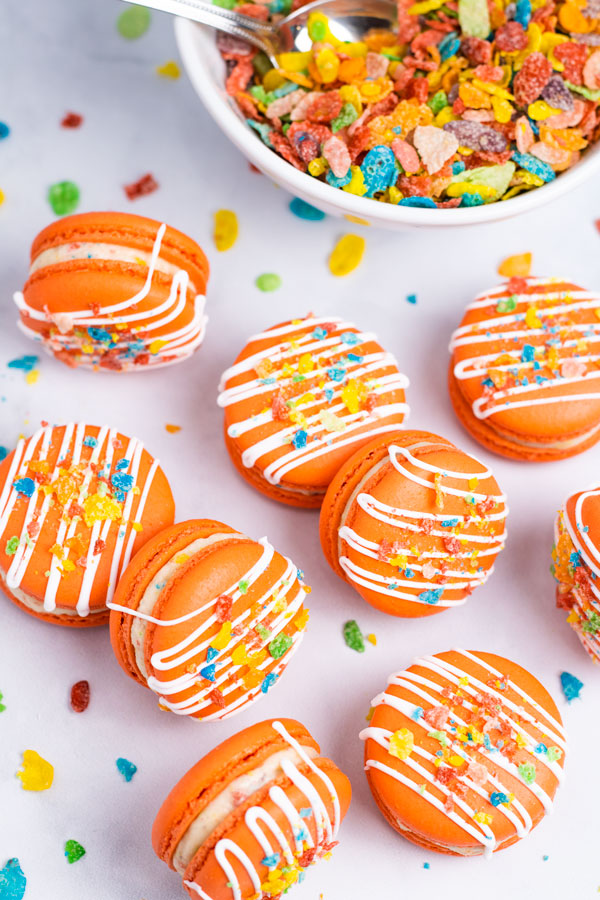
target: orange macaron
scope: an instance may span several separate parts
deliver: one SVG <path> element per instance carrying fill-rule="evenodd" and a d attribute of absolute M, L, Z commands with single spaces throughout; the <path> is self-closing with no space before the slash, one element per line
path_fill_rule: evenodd
<path fill-rule="evenodd" d="M 355 450 L 376 435 L 398 429 L 408 412 L 404 390 L 409 380 L 399 372 L 395 358 L 382 348 L 374 334 L 361 331 L 353 324 L 334 317 L 311 316 L 283 323 L 251 337 L 231 368 L 223 374 L 218 403 L 225 409 L 225 438 L 228 451 L 235 466 L 245 479 L 267 496 L 294 506 L 316 508 L 320 506 L 326 489 L 336 471 Z"/>
<path fill-rule="evenodd" d="M 567 620 L 576 632 L 584 647 L 594 662 L 600 662 L 600 484 L 578 492 L 569 497 L 557 518 L 555 529 L 555 542 L 552 552 L 552 571 L 557 581 L 556 598 L 557 606 L 569 612 Z"/>
<path fill-rule="evenodd" d="M 493 570 L 493 564 L 505 541 L 506 500 L 491 472 L 484 464 L 460 450 L 447 440 L 431 433 L 407 430 L 381 436 L 357 451 L 341 468 L 331 483 L 324 500 L 320 518 L 321 543 L 327 560 L 334 571 L 356 589 L 367 602 L 386 613 L 404 617 L 428 616 L 464 603 L 474 588 L 485 582 Z"/>
<path fill-rule="evenodd" d="M 168 365 L 188 358 L 201 344 L 205 333 L 204 297 L 209 271 L 207 259 L 199 246 L 184 234 L 155 220 L 126 213 L 95 212 L 61 218 L 44 229 L 35 239 L 31 248 L 29 276 L 22 291 L 13 295 L 20 313 L 19 328 L 58 359 L 70 366 L 126 372 Z"/>
<path fill-rule="evenodd" d="M 80 627 L 104 624 L 108 621 L 107 603 L 113 595 L 119 577 L 132 555 L 153 535 L 174 521 L 174 502 L 169 484 L 161 468 L 138 439 L 126 437 L 114 428 L 71 423 L 63 426 L 44 425 L 30 438 L 20 440 L 15 450 L 0 463 L 0 586 L 14 603 L 32 615 L 55 624 Z"/>
<path fill-rule="evenodd" d="M 272 548 L 265 537 L 258 542 L 219 522 L 210 520 L 191 520 L 173 525 L 159 533 L 134 557 L 120 580 L 111 608 L 110 629 L 112 645 L 119 664 L 130 677 L 158 694 L 160 707 L 202 721 L 226 718 L 246 708 L 271 689 L 300 645 L 309 617 L 303 602 L 308 591 L 295 564 Z"/>
<path fill-rule="evenodd" d="M 548 461 L 569 457 L 588 449 L 600 439 L 600 320 L 600 294 L 589 292 L 566 280 L 555 278 L 515 278 L 480 295 L 468 307 L 460 326 L 453 334 L 450 347 L 449 391 L 456 414 L 467 431 L 486 448 L 504 456 L 531 461 Z"/>
<path fill-rule="evenodd" d="M 305 870 L 329 854 L 336 844 L 339 826 L 347 811 L 351 797 L 351 783 L 334 762 L 321 756 L 319 746 L 304 726 L 291 718 L 257 723 L 228 739 L 205 756 L 175 786 L 160 809 L 153 826 L 152 841 L 156 854 L 181 876 L 190 898 L 206 900 L 276 900 L 294 884 L 304 879 Z"/>
<path fill-rule="evenodd" d="M 494 654 L 457 649 L 416 659 L 407 669 L 391 675 L 385 691 L 374 698 L 369 726 L 359 735 L 365 743 L 365 769 L 373 797 L 389 824 L 402 836 L 428 850 L 459 856 L 487 855 L 510 846 L 528 834 L 551 811 L 555 794 L 563 775 L 566 740 L 560 715 L 551 696 L 533 675 L 515 663 Z"/>

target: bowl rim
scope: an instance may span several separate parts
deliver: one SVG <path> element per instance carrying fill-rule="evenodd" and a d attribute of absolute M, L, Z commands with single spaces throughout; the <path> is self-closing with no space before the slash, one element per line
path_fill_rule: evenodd
<path fill-rule="evenodd" d="M 259 169 L 287 188 L 293 195 L 311 199 L 317 207 L 334 208 L 343 214 L 361 219 L 367 224 L 407 225 L 414 227 L 439 227 L 476 225 L 500 220 L 531 211 L 565 194 L 600 170 L 600 143 L 595 147 L 591 147 L 575 166 L 558 175 L 556 179 L 544 186 L 509 199 L 481 206 L 440 210 L 393 205 L 341 191 L 297 169 L 265 145 L 258 137 L 248 140 L 249 128 L 233 109 L 222 89 L 214 90 L 215 82 L 207 58 L 197 50 L 197 37 L 208 41 L 212 29 L 187 19 L 175 17 L 174 26 L 177 45 L 188 77 L 210 115 L 236 147 Z"/>

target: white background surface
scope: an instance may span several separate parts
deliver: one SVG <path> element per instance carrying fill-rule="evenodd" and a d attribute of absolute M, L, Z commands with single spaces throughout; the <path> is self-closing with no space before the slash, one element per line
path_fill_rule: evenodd
<path fill-rule="evenodd" d="M 380 900 L 593 898 L 598 888 L 600 677 L 554 604 L 554 586 L 549 570 L 553 517 L 566 495 L 599 478 L 600 450 L 544 467 L 505 461 L 480 451 L 510 499 L 509 540 L 492 579 L 462 607 L 425 620 L 396 620 L 372 609 L 328 570 L 318 545 L 317 514 L 282 507 L 258 495 L 236 475 L 225 453 L 215 398 L 219 376 L 254 331 L 310 310 L 326 315 L 339 313 L 378 333 L 410 378 L 411 425 L 440 432 L 470 452 L 480 452 L 453 417 L 445 387 L 448 339 L 467 301 L 494 282 L 497 262 L 509 253 L 534 250 L 536 273 L 565 276 L 598 290 L 600 241 L 592 222 L 600 213 L 598 182 L 528 218 L 449 234 L 364 232 L 368 245 L 362 267 L 346 279 L 335 280 L 326 269 L 326 256 L 347 222 L 301 222 L 289 214 L 288 196 L 254 173 L 205 116 L 184 76 L 176 83 L 158 78 L 153 68 L 176 55 L 171 22 L 156 13 L 149 33 L 133 44 L 114 31 L 120 3 L 94 0 L 4 0 L 0 25 L 0 116 L 13 130 L 0 145 L 0 186 L 7 197 L 0 211 L 0 443 L 12 448 L 20 433 L 30 434 L 41 420 L 107 422 L 141 438 L 161 462 L 174 488 L 178 519 L 206 516 L 223 520 L 258 538 L 264 534 L 303 569 L 312 588 L 310 625 L 304 644 L 279 684 L 265 699 L 226 723 L 202 725 L 158 711 L 155 696 L 126 678 L 114 661 L 105 629 L 74 631 L 36 622 L 1 597 L 0 684 L 7 710 L 0 715 L 0 864 L 17 855 L 28 878 L 26 900 L 170 900 L 184 896 L 178 877 L 154 856 L 148 839 L 154 815 L 172 784 L 212 746 L 258 719 L 279 715 L 299 717 L 351 778 L 355 797 L 332 860 L 310 870 L 304 885 L 291 891 L 298 900 Z M 487 862 L 430 855 L 399 838 L 385 823 L 371 799 L 362 770 L 362 748 L 357 738 L 372 696 L 383 688 L 388 674 L 422 653 L 442 651 L 455 644 L 510 655 L 541 678 L 557 699 L 570 736 L 567 777 L 553 813 L 529 838 Z M 72 178 L 82 188 L 81 210 L 120 208 L 163 219 L 193 236 L 205 247 L 213 265 L 208 304 L 210 321 L 205 345 L 192 361 L 165 371 L 129 376 L 73 372 L 48 357 L 41 360 L 39 383 L 31 386 L 5 362 L 35 349 L 15 329 L 11 293 L 25 281 L 30 240 L 53 217 L 44 197 L 49 183 Z M 45 793 L 25 793 L 14 775 L 24 749 L 35 749 L 55 766 L 54 786 Z M 223 206 L 238 211 L 241 233 L 236 248 L 221 256 L 211 248 L 212 212 Z M 377 635 L 378 643 L 361 656 L 345 647 L 340 628 L 349 617 Z M 150 170 L 161 185 L 155 194 L 130 204 L 121 187 Z M 93 699 L 86 713 L 76 716 L 67 704 L 70 685 L 83 677 L 90 681 Z M 582 699 L 566 707 L 557 677 L 565 669 L 585 682 Z M 284 284 L 276 294 L 260 294 L 253 282 L 263 271 L 279 272 Z M 88 850 L 84 860 L 67 866 L 62 845 L 73 837 Z M 114 767 L 119 755 L 136 762 L 139 772 L 127 785 Z M 78 131 L 61 130 L 58 123 L 68 109 L 83 114 L 85 122 Z M 165 423 L 181 424 L 181 433 L 167 434 Z M 404 301 L 410 292 L 419 295 L 416 307 Z"/>

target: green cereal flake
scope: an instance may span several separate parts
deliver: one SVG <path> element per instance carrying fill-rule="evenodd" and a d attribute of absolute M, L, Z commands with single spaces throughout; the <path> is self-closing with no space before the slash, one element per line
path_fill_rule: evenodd
<path fill-rule="evenodd" d="M 265 273 L 257 276 L 255 283 L 258 289 L 264 292 L 271 292 L 276 290 L 282 285 L 282 280 L 280 276 L 274 273 Z"/>
<path fill-rule="evenodd" d="M 278 659 L 284 655 L 291 646 L 293 642 L 292 636 L 284 633 L 280 633 L 272 640 L 268 647 L 270 655 L 275 659 Z"/>
<path fill-rule="evenodd" d="M 550 762 L 554 762 L 559 760 L 562 756 L 562 751 L 559 747 L 555 746 L 550 746 L 547 750 L 547 758 Z"/>
<path fill-rule="evenodd" d="M 536 778 L 536 770 L 534 765 L 530 763 L 523 763 L 518 766 L 518 770 L 519 774 L 525 783 L 529 785 L 535 782 Z"/>
<path fill-rule="evenodd" d="M 580 85 L 575 85 L 567 81 L 565 81 L 566 86 L 572 91 L 577 93 L 589 100 L 596 102 L 600 99 L 600 89 L 590 89 Z"/>
<path fill-rule="evenodd" d="M 582 626 L 582 632 L 596 635 L 600 630 L 600 614 L 594 611 L 591 611 L 586 614 L 587 620 Z"/>
<path fill-rule="evenodd" d="M 125 9 L 119 16 L 116 24 L 117 30 L 122 37 L 128 40 L 134 40 L 139 38 L 144 35 L 149 28 L 151 23 L 151 15 L 150 10 L 142 6 L 132 5 Z"/>
<path fill-rule="evenodd" d="M 458 5 L 458 16 L 463 36 L 469 36 L 478 37 L 484 39 L 488 37 L 491 29 L 487 0 L 459 0 Z"/>
<path fill-rule="evenodd" d="M 505 313 L 512 312 L 516 308 L 517 304 L 517 300 L 515 295 L 511 295 L 510 297 L 499 300 L 496 307 L 496 311 L 499 313 Z"/>
<path fill-rule="evenodd" d="M 440 90 L 430 98 L 427 102 L 434 115 L 436 115 L 443 109 L 449 105 L 446 91 Z"/>
<path fill-rule="evenodd" d="M 358 117 L 358 112 L 352 103 L 345 103 L 337 117 L 332 120 L 331 125 L 331 129 L 334 133 L 345 127 L 346 127 L 353 123 Z"/>
<path fill-rule="evenodd" d="M 357 652 L 361 653 L 365 651 L 365 645 L 362 633 L 356 621 L 357 620 L 349 620 L 344 624 L 343 631 L 344 639 L 347 646 Z"/>
<path fill-rule="evenodd" d="M 6 706 L 2 703 L 3 697 L 3 695 L 1 691 L 0 693 L 0 713 L 6 710 Z"/>
<path fill-rule="evenodd" d="M 65 842 L 64 851 L 65 856 L 69 864 L 76 862 L 84 856 L 86 852 L 83 846 L 75 840 L 70 839 Z"/>
<path fill-rule="evenodd" d="M 515 163 L 510 161 L 505 164 L 479 167 L 464 171 L 453 176 L 451 180 L 454 183 L 467 183 L 479 185 L 484 185 L 494 190 L 498 196 L 502 196 L 508 188 L 516 169 Z"/>
<path fill-rule="evenodd" d="M 47 197 L 49 203 L 54 213 L 58 216 L 63 216 L 73 213 L 79 204 L 80 194 L 79 188 L 74 182 L 68 181 L 61 181 L 53 184 L 49 187 Z"/>
<path fill-rule="evenodd" d="M 248 581 L 244 580 L 241 580 L 238 584 L 238 590 L 239 590 L 241 594 L 246 594 L 249 586 Z"/>
<path fill-rule="evenodd" d="M 7 556 L 11 556 L 15 554 L 17 549 L 19 545 L 19 540 L 18 536 L 13 536 L 7 541 L 5 551 Z"/>
<path fill-rule="evenodd" d="M 261 624 L 256 625 L 256 631 L 259 636 L 261 640 L 265 641 L 269 640 L 272 634 L 271 630 L 267 628 Z"/>

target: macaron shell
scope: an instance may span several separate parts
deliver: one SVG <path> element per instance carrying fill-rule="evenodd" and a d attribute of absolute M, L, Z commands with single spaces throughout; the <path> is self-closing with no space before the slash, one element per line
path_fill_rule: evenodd
<path fill-rule="evenodd" d="M 288 820 L 269 796 L 269 792 L 275 784 L 280 786 L 297 811 L 308 805 L 307 796 L 289 780 L 283 776 L 255 794 L 226 819 L 219 831 L 214 833 L 211 839 L 213 846 L 220 838 L 234 841 L 248 857 L 258 872 L 262 882 L 266 879 L 269 869 L 260 863 L 266 853 L 245 823 L 244 815 L 249 806 L 259 806 L 275 820 L 290 845 L 294 847 L 294 836 Z M 230 900 L 231 892 L 223 876 L 223 871 L 217 860 L 214 850 L 205 846 L 195 856 L 186 870 L 184 878 L 197 884 L 214 900 Z M 349 781 L 333 762 L 327 759 L 319 758 L 314 761 L 327 775 L 333 783 L 340 801 L 340 816 L 342 820 L 345 815 L 350 801 L 351 790 Z M 299 765 L 298 769 L 318 792 L 332 822 L 334 813 L 330 794 L 320 778 L 307 765 Z M 256 892 L 248 873 L 234 855 L 228 858 L 239 881 L 242 900 L 249 900 Z M 316 829 L 313 815 L 303 820 L 303 824 L 316 842 Z M 196 898 L 198 893 L 188 888 L 191 897 Z"/>
<path fill-rule="evenodd" d="M 146 589 L 166 562 L 177 553 L 181 552 L 195 540 L 208 537 L 216 533 L 236 533 L 231 527 L 215 520 L 190 520 L 170 526 L 160 531 L 133 556 L 129 565 L 120 578 L 113 600 L 114 605 L 136 609 Z M 122 669 L 132 678 L 145 685 L 145 680 L 138 669 L 131 643 L 131 627 L 135 617 L 118 610 L 110 610 L 110 637 L 114 653 Z"/>
<path fill-rule="evenodd" d="M 64 614 L 59 615 L 34 611 L 19 600 L 7 587 L 0 579 L 0 591 L 18 607 L 29 615 L 53 625 L 74 628 L 85 628 L 102 626 L 107 624 L 109 620 L 109 610 L 82 617 L 77 614 L 72 615 Z"/>
<path fill-rule="evenodd" d="M 227 430 L 258 415 L 271 405 L 272 399 L 280 389 L 276 380 L 268 394 L 261 389 L 225 405 L 226 446 L 236 467 L 249 482 L 255 485 L 262 481 L 264 494 L 295 506 L 318 507 L 328 484 L 340 466 L 354 450 L 372 439 L 374 429 L 400 425 L 406 413 L 397 410 L 386 413 L 383 408 L 389 404 L 405 404 L 405 395 L 402 386 L 383 393 L 372 393 L 374 408 L 381 410 L 376 418 L 369 414 L 364 423 L 345 436 L 329 431 L 329 445 L 324 452 L 313 451 L 304 462 L 282 472 L 279 482 L 273 485 L 264 475 L 264 471 L 295 450 L 289 441 L 274 442 L 245 473 L 242 455 L 280 432 L 295 427 L 292 420 L 271 419 L 263 424 L 233 436 Z M 245 359 L 270 360 L 266 350 L 310 335 L 318 320 L 311 319 L 280 323 L 250 341 L 235 361 L 224 385 L 226 392 L 242 385 L 254 382 L 259 376 L 254 368 L 233 372 Z M 328 348 L 318 349 L 318 340 L 311 340 L 308 346 L 316 345 L 308 354 L 316 370 L 335 364 L 336 360 L 351 352 L 367 359 L 383 356 L 373 372 L 368 373 L 379 382 L 395 376 L 402 378 L 393 359 L 386 360 L 380 343 L 368 337 L 356 346 L 351 344 L 333 353 L 334 362 L 321 364 L 320 360 L 327 358 Z M 322 399 L 322 387 L 327 381 L 327 375 L 317 376 L 310 369 L 298 380 L 286 385 L 286 397 L 296 402 L 300 397 L 311 395 L 314 399 L 300 408 L 309 418 L 340 403 L 342 408 L 334 412 L 339 421 L 350 412 L 339 397 L 340 384 L 333 385 L 339 394 L 329 402 Z M 288 361 L 292 367 L 299 366 L 303 350 L 301 343 L 292 351 Z M 354 368 L 358 377 L 362 363 L 349 363 L 348 378 L 354 377 Z M 355 326 L 348 324 L 343 333 L 362 335 Z M 298 325 L 282 334 L 276 332 L 290 325 Z M 343 323 L 334 323 L 332 327 L 341 328 Z M 309 491 L 308 497 L 301 491 Z"/>
<path fill-rule="evenodd" d="M 513 365 L 519 370 L 521 351 L 525 345 L 544 348 L 553 333 L 549 329 L 553 321 L 545 312 L 557 304 L 547 300 L 549 292 L 581 292 L 581 288 L 571 282 L 547 279 L 531 280 L 517 293 L 517 307 L 506 315 L 494 309 L 498 302 L 514 296 L 509 284 L 501 286 L 478 298 L 490 297 L 490 304 L 468 308 L 459 328 L 466 331 L 458 338 L 466 343 L 457 345 L 453 342 L 451 379 L 454 390 L 460 394 L 473 418 L 477 419 L 472 405 L 486 396 L 485 373 L 477 372 L 471 377 L 455 379 L 456 367 L 482 356 L 491 357 L 481 365 L 489 372 L 500 358 L 498 365 L 507 364 L 501 358 L 504 353 L 520 357 Z M 540 447 L 523 447 L 519 454 L 525 458 L 543 458 L 548 451 L 543 444 L 560 442 L 581 436 L 600 423 L 600 369 L 595 378 L 562 382 L 549 386 L 543 383 L 536 389 L 527 390 L 522 396 L 509 394 L 504 402 L 500 394 L 496 401 L 497 409 L 486 418 L 478 420 L 482 430 L 496 432 L 501 444 L 506 440 L 510 446 L 513 435 L 524 442 L 540 443 Z M 575 324 L 592 326 L 597 320 L 593 307 L 569 310 L 555 321 L 572 337 L 564 318 Z M 543 329 L 526 321 L 526 313 L 531 310 L 542 318 Z M 572 454 L 569 448 L 554 448 L 558 458 Z M 533 377 L 531 364 L 524 365 L 522 374 L 528 376 L 530 384 Z M 559 350 L 557 368 L 570 356 Z M 471 332 L 482 335 L 480 341 L 469 341 Z M 487 336 L 498 330 L 498 339 L 490 341 Z M 588 363 L 588 374 L 597 368 L 594 363 Z M 587 395 L 585 399 L 569 399 L 582 394 Z M 545 361 L 542 357 L 540 371 L 544 371 Z M 519 451 L 519 444 L 515 441 L 515 456 Z M 465 414 L 459 416 L 464 425 Z M 516 406 L 525 399 L 526 405 Z M 573 452 L 581 452 L 581 446 Z M 491 319 L 495 324 L 487 324 Z"/>
<path fill-rule="evenodd" d="M 145 500 L 143 510 L 138 520 L 142 492 L 154 462 L 153 457 L 143 448 L 135 481 L 137 492 L 133 499 L 123 545 L 127 547 L 132 531 L 132 522 L 142 526 L 135 532 L 132 553 L 142 546 L 146 541 L 173 521 L 175 512 L 173 496 L 165 474 L 160 467 L 155 469 Z M 48 580 L 47 574 L 54 558 L 51 550 L 56 544 L 61 523 L 62 507 L 56 503 L 49 507 L 42 526 L 35 538 L 34 550 L 18 588 L 39 602 L 43 602 Z M 89 594 L 89 610 L 103 609 L 106 603 L 119 527 L 114 522 L 108 530 Z M 56 593 L 56 604 L 58 608 L 72 609 L 79 626 L 103 624 L 107 619 L 107 615 L 82 617 L 75 613 L 86 569 L 77 564 L 74 569 L 61 578 Z M 7 540 L 13 536 L 20 536 L 28 519 L 29 499 L 21 495 L 17 500 L 0 535 L 0 570 L 6 572 L 13 561 L 6 551 Z M 65 425 L 52 428 L 52 437 L 46 456 L 50 474 L 55 469 L 65 433 Z M 92 536 L 92 530 L 81 518 L 73 535 L 81 540 L 79 555 L 86 555 Z M 17 601 L 8 587 L 4 591 L 30 614 L 57 624 L 71 624 L 69 616 L 39 613 Z M 126 453 L 131 439 L 118 431 L 115 436 L 119 448 L 114 450 L 110 474 L 114 475 L 116 461 Z M 0 465 L 0 494 L 5 485 L 14 459 L 14 450 Z M 97 439 L 101 431 L 100 427 L 85 425 L 85 437 Z M 82 445 L 80 459 L 84 464 L 92 458 L 93 448 Z M 34 464 L 40 459 L 40 441 L 30 459 Z M 68 448 L 67 458 L 74 447 L 74 434 Z M 25 454 L 35 435 L 25 443 Z"/>
<path fill-rule="evenodd" d="M 600 487 L 579 492 L 569 497 L 565 505 L 565 511 L 572 530 L 575 534 L 579 534 L 579 542 L 586 555 L 600 568 Z M 579 505 L 579 500 L 584 493 L 589 494 Z"/>
<path fill-rule="evenodd" d="M 493 429 L 487 420 L 480 420 L 473 413 L 471 405 L 466 402 L 454 376 L 454 367 L 451 362 L 448 381 L 450 399 L 455 413 L 465 430 L 480 444 L 493 453 L 512 459 L 533 462 L 550 462 L 571 457 L 586 451 L 600 441 L 600 428 L 586 437 L 584 430 L 579 438 L 573 438 L 572 447 L 555 447 L 550 439 L 542 447 L 528 447 L 520 436 L 515 435 L 511 436 L 505 431 L 502 435 Z M 543 444 L 542 439 L 536 438 L 536 442 Z"/>
<path fill-rule="evenodd" d="M 407 839 L 436 851 L 464 855 L 474 855 L 483 853 L 482 843 L 471 836 L 419 793 L 377 768 L 367 768 L 367 776 L 373 795 L 389 823 Z M 509 678 L 509 686 L 505 696 L 520 706 L 523 702 L 511 685 L 519 686 L 552 717 L 561 723 L 561 717 L 553 700 L 543 686 L 527 671 L 513 662 L 493 654 L 477 652 L 476 656 Z M 375 707 L 369 726 L 394 732 L 406 728 L 414 733 L 415 746 L 425 749 L 435 758 L 441 743 L 427 733 L 435 730 L 421 719 L 421 726 L 409 715 L 395 708 L 388 702 Z M 525 785 L 522 780 L 494 764 L 494 758 L 471 752 L 471 758 L 495 772 L 503 787 L 489 789 L 513 793 L 529 814 L 535 827 L 544 816 L 544 807 L 538 798 Z M 469 788 L 463 800 L 474 810 L 481 810 L 493 816 L 493 830 L 499 850 L 518 840 L 515 827 L 501 811 Z M 426 789 L 444 803 L 448 797 L 437 785 L 414 772 L 399 759 L 393 756 L 368 736 L 365 742 L 365 761 L 372 760 L 403 773 L 413 782 L 426 781 Z M 447 651 L 432 658 L 445 660 L 486 684 L 490 674 L 488 670 L 468 660 L 457 651 Z M 414 706 L 429 709 L 433 705 L 416 690 L 432 691 L 418 683 L 414 688 L 389 684 L 385 694 L 401 698 Z M 557 777 L 541 762 L 536 768 L 536 785 L 553 798 L 558 785 Z M 444 687 L 449 681 L 417 660 L 407 670 Z M 527 723 L 527 730 L 535 739 L 548 745 L 553 743 L 545 731 L 550 722 L 539 714 L 537 727 Z M 413 751 L 411 758 L 426 768 L 433 778 L 435 768 Z M 564 765 L 564 755 L 559 764 Z"/>
<path fill-rule="evenodd" d="M 183 776 L 164 801 L 154 821 L 152 832 L 152 842 L 155 853 L 172 868 L 172 858 L 178 844 L 190 824 L 210 802 L 236 778 L 259 767 L 268 757 L 289 746 L 272 727 L 273 719 L 251 725 L 215 747 Z M 283 718 L 279 720 L 292 737 L 305 747 L 310 747 L 318 753 L 320 749 L 305 727 L 295 720 Z"/>

